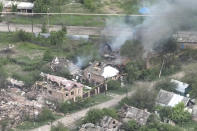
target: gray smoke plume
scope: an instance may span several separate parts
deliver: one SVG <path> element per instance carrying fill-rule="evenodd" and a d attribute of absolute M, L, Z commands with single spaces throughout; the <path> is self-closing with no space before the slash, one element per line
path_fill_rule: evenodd
<path fill-rule="evenodd" d="M 90 56 L 78 56 L 75 64 L 76 65 L 80 68 L 82 68 L 89 63 L 89 61 L 93 58 Z"/>
<path fill-rule="evenodd" d="M 117 19 L 111 19 L 107 20 L 105 29 L 102 31 L 102 35 L 112 35 L 110 36 L 114 37 L 111 42 L 111 46 L 112 50 L 119 50 L 122 45 L 124 45 L 124 44 L 127 40 L 132 39 L 132 36 L 133 34 L 131 25 L 126 24 L 124 20 L 122 19 L 121 19 L 117 21 Z"/>
<path fill-rule="evenodd" d="M 161 0 L 156 3 L 150 7 L 148 7 L 150 10 L 150 14 L 155 16 L 146 16 L 142 24 L 138 24 L 137 26 L 129 25 L 124 22 L 107 22 L 104 32 L 112 32 L 113 28 L 117 27 L 118 24 L 120 27 L 124 27 L 123 30 L 117 30 L 117 34 L 112 34 L 116 36 L 114 38 L 112 41 L 112 45 L 113 49 L 120 49 L 120 48 L 125 42 L 125 41 L 133 39 L 133 32 L 140 30 L 138 29 L 142 29 L 142 30 L 140 34 L 140 40 L 142 43 L 146 52 L 145 55 L 153 50 L 154 47 L 160 44 L 160 42 L 169 39 L 176 32 L 185 29 L 189 30 L 196 29 L 197 25 L 196 23 L 197 21 L 197 10 L 196 6 L 197 4 L 197 0 Z M 126 33 L 125 32 L 125 28 L 127 28 Z"/>

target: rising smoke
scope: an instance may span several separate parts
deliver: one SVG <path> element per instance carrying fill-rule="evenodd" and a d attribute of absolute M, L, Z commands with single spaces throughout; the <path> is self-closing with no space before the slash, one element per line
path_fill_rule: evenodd
<path fill-rule="evenodd" d="M 124 20 L 120 21 L 111 20 L 107 21 L 106 27 L 103 32 L 104 36 L 106 32 L 114 32 L 114 28 L 120 27 L 124 27 L 120 30 L 118 29 L 116 34 L 114 33 L 112 34 L 116 37 L 111 41 L 112 49 L 117 50 L 121 48 L 121 47 L 125 42 L 125 41 L 133 39 L 133 34 L 134 32 L 138 32 L 138 30 L 143 29 L 140 33 L 140 40 L 144 47 L 145 51 L 145 55 L 153 50 L 155 46 L 159 45 L 161 41 L 163 41 L 169 39 L 175 32 L 180 31 L 185 29 L 190 30 L 197 29 L 197 10 L 196 6 L 197 4 L 197 0 L 160 0 L 153 5 L 147 8 L 151 9 L 150 10 L 150 14 L 155 16 L 149 16 L 145 17 L 143 22 L 142 23 L 137 25 L 127 24 Z M 130 16 L 130 19 L 134 19 L 133 17 L 131 18 Z"/>

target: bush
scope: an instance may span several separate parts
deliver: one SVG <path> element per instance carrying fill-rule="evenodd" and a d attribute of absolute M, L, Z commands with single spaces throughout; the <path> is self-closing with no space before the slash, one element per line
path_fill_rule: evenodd
<path fill-rule="evenodd" d="M 65 127 L 62 123 L 58 123 L 58 125 L 56 126 L 52 126 L 50 131 L 69 131 L 67 127 Z"/>
<path fill-rule="evenodd" d="M 121 88 L 121 84 L 120 81 L 116 80 L 111 80 L 107 82 L 107 86 L 109 90 L 117 90 Z"/>
<path fill-rule="evenodd" d="M 67 101 L 63 103 L 58 103 L 57 107 L 57 111 L 60 112 L 64 113 L 64 114 L 73 112 L 78 110 L 81 109 L 91 106 L 92 102 L 93 103 L 95 102 L 90 98 L 86 98 L 88 99 L 79 99 L 75 102 L 71 101 Z"/>
<path fill-rule="evenodd" d="M 156 95 L 156 91 L 155 90 L 151 90 L 144 87 L 141 87 L 137 89 L 135 94 L 134 94 L 130 97 L 122 99 L 120 103 L 120 106 L 124 106 L 122 105 L 126 104 L 130 106 L 132 106 L 142 109 L 148 109 L 149 111 L 153 111 L 155 104 Z"/>
<path fill-rule="evenodd" d="M 50 43 L 51 45 L 55 45 L 61 47 L 62 43 L 63 45 L 64 36 L 64 32 L 62 31 L 54 32 L 54 31 L 50 33 Z"/>
<path fill-rule="evenodd" d="M 17 5 L 13 4 L 12 5 L 11 11 L 13 12 L 17 12 Z"/>
<path fill-rule="evenodd" d="M 41 31 L 42 33 L 46 33 L 49 32 L 47 26 L 45 22 L 42 24 Z"/>
<path fill-rule="evenodd" d="M 56 120 L 55 119 L 55 117 L 51 110 L 44 108 L 40 114 L 39 114 L 38 118 L 38 122 L 43 122 L 51 120 L 50 121 Z"/>
<path fill-rule="evenodd" d="M 38 13 L 47 13 L 49 3 L 51 3 L 47 0 L 35 0 L 34 5 L 33 12 Z"/>
<path fill-rule="evenodd" d="M 128 121 L 127 123 L 123 123 L 123 126 L 122 124 L 121 129 L 123 129 L 125 131 L 135 131 L 139 130 L 140 126 L 141 125 L 138 125 L 136 121 L 132 120 Z"/>
<path fill-rule="evenodd" d="M 93 109 L 89 110 L 85 117 L 83 121 L 83 123 L 91 123 L 95 124 L 101 120 L 103 118 L 104 114 L 102 110 L 96 109 Z"/>
<path fill-rule="evenodd" d="M 109 116 L 115 119 L 119 118 L 118 117 L 118 115 L 116 111 L 117 110 L 104 108 L 103 110 L 97 109 L 93 109 L 89 110 L 85 117 L 83 121 L 83 123 L 91 123 L 95 124 L 101 120 L 104 116 Z"/>
<path fill-rule="evenodd" d="M 14 42 L 27 41 L 31 41 L 33 37 L 31 33 L 26 32 L 22 30 L 18 30 L 20 31 L 16 31 L 14 34 L 13 40 Z"/>
<path fill-rule="evenodd" d="M 171 82 L 169 81 L 171 80 L 165 80 L 160 82 L 159 82 L 155 85 L 156 89 L 160 90 L 161 89 L 172 92 L 176 92 L 177 85 L 175 83 Z"/>
<path fill-rule="evenodd" d="M 0 65 L 0 88 L 5 88 L 6 86 L 6 81 L 7 83 L 6 77 L 7 79 L 7 74 Z"/>
<path fill-rule="evenodd" d="M 85 6 L 86 7 L 91 10 L 95 10 L 96 8 L 96 0 L 83 0 L 83 2 Z"/>
<path fill-rule="evenodd" d="M 185 111 L 184 103 L 180 103 L 178 104 L 174 107 L 173 108 L 169 107 L 160 107 L 157 109 L 159 113 L 162 120 L 162 121 L 167 118 L 168 119 L 169 119 L 173 121 L 177 124 L 182 125 L 184 123 L 186 123 L 190 121 L 191 119 L 191 114 L 187 111 Z"/>
<path fill-rule="evenodd" d="M 43 56 L 43 61 L 51 62 L 53 58 L 52 53 L 50 50 L 49 50 L 45 51 L 45 52 Z"/>
<path fill-rule="evenodd" d="M 116 110 L 111 108 L 104 108 L 103 110 L 104 116 L 109 116 L 115 119 L 118 119 L 118 115 Z"/>

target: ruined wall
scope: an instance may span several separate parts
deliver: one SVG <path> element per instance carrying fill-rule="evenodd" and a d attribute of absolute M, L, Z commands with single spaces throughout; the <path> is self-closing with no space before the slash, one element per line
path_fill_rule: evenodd
<path fill-rule="evenodd" d="M 73 89 L 69 91 L 65 91 L 53 90 L 49 88 L 47 89 L 49 90 L 45 90 L 44 94 L 45 94 L 46 99 L 53 101 L 59 101 L 63 102 L 67 100 L 72 100 L 76 101 L 74 100 L 78 97 L 83 97 L 83 88 L 73 88 Z"/>
<path fill-rule="evenodd" d="M 96 83 L 97 84 L 104 83 L 105 80 L 103 76 L 92 73 L 87 70 L 85 70 L 84 73 L 85 80 L 86 79 L 91 83 Z"/>
<path fill-rule="evenodd" d="M 180 48 L 183 49 L 197 49 L 197 43 L 179 43 Z"/>

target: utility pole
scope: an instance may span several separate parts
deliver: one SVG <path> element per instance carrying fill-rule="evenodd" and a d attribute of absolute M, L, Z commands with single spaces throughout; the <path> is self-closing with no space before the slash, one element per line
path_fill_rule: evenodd
<path fill-rule="evenodd" d="M 49 28 L 49 8 L 47 8 L 47 14 L 48 26 L 48 30 Z"/>
<path fill-rule="evenodd" d="M 31 17 L 32 21 L 32 34 L 33 32 L 33 11 L 32 14 L 32 19 Z"/>

